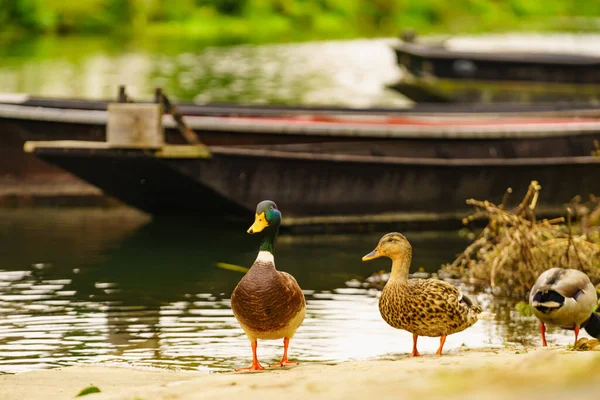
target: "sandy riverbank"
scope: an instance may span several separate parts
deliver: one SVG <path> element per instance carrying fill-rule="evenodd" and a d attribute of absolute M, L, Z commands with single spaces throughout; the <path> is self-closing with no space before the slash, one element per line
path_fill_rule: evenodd
<path fill-rule="evenodd" d="M 48 400 L 71 399 L 82 389 L 92 384 L 100 388 L 102 392 L 81 397 L 90 400 L 226 399 L 241 398 L 245 400 L 278 398 L 293 399 L 335 399 L 339 398 L 408 399 L 442 398 L 447 399 L 513 399 L 545 400 L 566 398 L 597 399 L 600 392 L 600 351 L 571 351 L 562 346 L 546 348 L 514 348 L 453 351 L 441 357 L 429 355 L 418 358 L 402 357 L 392 360 L 346 362 L 335 365 L 309 363 L 284 370 L 271 370 L 259 373 L 232 373 L 210 374 L 187 372 L 144 370 L 117 367 L 95 366 L 81 366 L 0 376 L 0 400 Z"/>

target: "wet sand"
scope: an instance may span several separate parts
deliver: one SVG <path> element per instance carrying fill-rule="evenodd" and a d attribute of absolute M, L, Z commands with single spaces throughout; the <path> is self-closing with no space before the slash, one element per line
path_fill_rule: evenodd
<path fill-rule="evenodd" d="M 463 349 L 449 352 L 441 357 L 430 355 L 414 358 L 402 356 L 387 360 L 346 362 L 337 364 L 308 363 L 285 369 L 272 369 L 256 373 L 216 373 L 212 374 L 163 370 L 146 370 L 96 365 L 77 366 L 0 376 L 0 400 L 53 400 L 74 398 L 81 390 L 90 385 L 96 385 L 102 392 L 82 397 L 91 400 L 116 400 L 231 399 L 238 398 L 246 400 L 278 398 L 293 399 L 331 399 L 335 398 L 388 399 L 425 399 L 433 398 L 456 399 L 536 399 L 545 400 L 566 398 L 597 399 L 600 393 L 600 351 L 572 351 L 561 345 L 547 348 L 508 347 L 500 349 Z"/>

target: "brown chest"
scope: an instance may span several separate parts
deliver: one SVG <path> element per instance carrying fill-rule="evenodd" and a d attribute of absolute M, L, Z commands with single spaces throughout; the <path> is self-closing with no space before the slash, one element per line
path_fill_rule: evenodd
<path fill-rule="evenodd" d="M 254 331 L 259 332 L 273 331 L 284 328 L 303 308 L 305 303 L 303 294 L 297 284 L 292 285 L 279 275 L 276 269 L 273 273 L 258 270 L 251 275 L 250 271 L 240 282 L 232 294 L 231 303 L 232 310 L 236 318 L 243 324 Z"/>

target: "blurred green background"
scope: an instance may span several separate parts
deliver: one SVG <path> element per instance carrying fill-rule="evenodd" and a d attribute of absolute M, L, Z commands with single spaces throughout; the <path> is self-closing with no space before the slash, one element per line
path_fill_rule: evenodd
<path fill-rule="evenodd" d="M 599 25 L 600 1 L 586 0 L 387 0 L 181 0 L 175 1 L 153 0 L 0 0 L 0 24 L 3 37 L 21 37 L 25 35 L 113 35 L 140 36 L 150 39 L 154 37 L 180 37 L 189 39 L 236 43 L 249 42 L 280 42 L 304 40 L 354 38 L 397 35 L 402 29 L 413 28 L 422 33 L 463 33 L 526 30 L 597 30 Z"/>
<path fill-rule="evenodd" d="M 424 36 L 484 35 L 483 48 L 496 45 L 490 35 L 506 33 L 524 35 L 507 39 L 511 44 L 529 45 L 543 35 L 546 48 L 569 50 L 598 47 L 597 34 L 600 30 L 600 1 L 580 0 L 220 0 L 0 0 L 0 92 L 57 97 L 113 98 L 119 84 L 126 84 L 135 99 L 152 99 L 155 86 L 163 87 L 176 101 L 292 104 L 405 107 L 410 103 L 405 97 L 385 88 L 400 77 L 390 42 L 405 30 L 411 29 Z M 561 38 L 548 32 L 568 32 Z"/>

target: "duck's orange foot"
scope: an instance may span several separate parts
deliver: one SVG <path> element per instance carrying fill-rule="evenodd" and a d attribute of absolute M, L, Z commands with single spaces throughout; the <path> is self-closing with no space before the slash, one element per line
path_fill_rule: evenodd
<path fill-rule="evenodd" d="M 264 370 L 264 366 L 263 368 L 259 363 L 253 363 L 250 367 L 244 368 L 239 368 L 234 371 L 236 372 L 255 371 L 259 371 Z"/>
<path fill-rule="evenodd" d="M 288 354 L 288 348 L 290 340 L 288 337 L 284 338 L 284 353 L 282 358 L 280 362 L 269 366 L 272 367 L 281 367 L 298 365 L 298 363 L 296 362 L 292 362 L 287 360 Z"/>
<path fill-rule="evenodd" d="M 285 360 L 275 364 L 270 365 L 270 367 L 279 367 L 294 366 L 298 365 L 298 362 L 293 362 Z"/>
<path fill-rule="evenodd" d="M 422 355 L 416 350 L 412 350 L 414 351 L 409 355 L 413 357 L 418 357 Z"/>
<path fill-rule="evenodd" d="M 258 360 L 257 353 L 257 342 L 256 340 L 251 342 L 253 357 L 252 365 L 249 367 L 236 369 L 235 372 L 254 371 L 260 371 L 265 369 L 260 365 L 260 364 Z"/>

